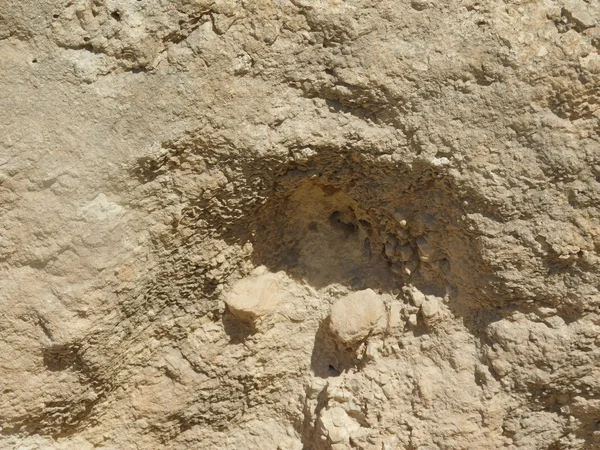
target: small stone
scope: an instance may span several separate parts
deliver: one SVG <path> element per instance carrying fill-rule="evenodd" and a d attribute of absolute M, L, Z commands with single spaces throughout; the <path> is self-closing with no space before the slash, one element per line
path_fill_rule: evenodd
<path fill-rule="evenodd" d="M 426 320 L 430 319 L 438 315 L 440 311 L 440 306 L 438 301 L 434 298 L 430 297 L 421 305 L 421 312 Z"/>
<path fill-rule="evenodd" d="M 331 420 L 334 426 L 339 427 L 345 427 L 348 420 L 348 416 L 344 409 L 340 407 L 335 407 L 330 410 L 329 409 Z"/>
<path fill-rule="evenodd" d="M 426 301 L 426 297 L 425 294 L 416 288 L 412 288 L 409 292 L 409 294 L 412 299 L 414 305 L 418 307 L 422 307 L 420 306 Z"/>
<path fill-rule="evenodd" d="M 391 328 L 396 328 L 400 326 L 401 322 L 401 316 L 402 306 L 399 302 L 395 302 L 390 305 L 390 308 L 388 322 L 388 326 Z"/>
<path fill-rule="evenodd" d="M 418 323 L 418 319 L 416 314 L 410 314 L 408 319 L 407 324 L 412 327 L 416 327 Z"/>
<path fill-rule="evenodd" d="M 596 19 L 597 15 L 593 13 L 589 6 L 587 6 L 585 2 L 574 0 L 567 0 L 565 3 L 564 9 L 567 14 L 571 16 L 572 20 L 579 25 L 584 28 L 593 28 L 599 24 L 598 20 Z"/>
<path fill-rule="evenodd" d="M 411 5 L 415 10 L 420 11 L 421 11 L 429 7 L 430 6 L 428 1 L 426 0 L 412 0 L 411 3 Z"/>
<path fill-rule="evenodd" d="M 343 343 L 353 343 L 364 339 L 380 325 L 380 322 L 385 321 L 386 310 L 382 298 L 371 289 L 358 291 L 336 301 L 332 307 L 330 321 L 330 328 L 333 334 L 340 338 Z"/>
<path fill-rule="evenodd" d="M 278 284 L 278 277 L 274 274 L 268 272 L 258 276 L 239 280 L 232 288 L 226 297 L 225 302 L 232 314 L 241 319 L 246 320 L 253 321 L 260 317 L 272 314 L 276 309 L 281 297 L 281 293 Z"/>
<path fill-rule="evenodd" d="M 398 209 L 394 212 L 393 216 L 396 221 L 403 227 L 406 226 L 407 221 L 406 223 L 407 210 Z"/>
<path fill-rule="evenodd" d="M 565 321 L 561 317 L 557 315 L 558 316 L 553 316 L 543 319 L 543 322 L 549 327 L 554 329 L 558 329 L 565 326 L 566 325 Z"/>
<path fill-rule="evenodd" d="M 341 406 L 333 406 L 335 407 L 323 411 L 319 420 L 320 432 L 322 436 L 326 436 L 332 445 L 330 448 L 349 448 L 349 439 L 350 435 L 360 429 L 360 425 L 348 415 L 346 411 Z M 336 444 L 340 444 L 342 446 L 335 447 Z"/>
<path fill-rule="evenodd" d="M 368 359 L 373 360 L 378 358 L 379 356 L 380 342 L 369 342 L 366 349 L 365 354 Z"/>

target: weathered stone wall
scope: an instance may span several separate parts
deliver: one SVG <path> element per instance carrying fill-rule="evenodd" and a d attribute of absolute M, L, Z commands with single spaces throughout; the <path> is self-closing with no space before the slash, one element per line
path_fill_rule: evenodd
<path fill-rule="evenodd" d="M 0 0 L 0 449 L 374 449 L 599 449 L 600 439 L 600 5 L 594 0 L 170 0 Z"/>

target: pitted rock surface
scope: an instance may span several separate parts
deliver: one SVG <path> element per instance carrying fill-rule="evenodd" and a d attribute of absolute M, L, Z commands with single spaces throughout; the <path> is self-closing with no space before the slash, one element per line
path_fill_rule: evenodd
<path fill-rule="evenodd" d="M 0 1 L 0 449 L 270 450 L 596 449 L 600 447 L 600 10 L 596 0 L 46 0 Z"/>

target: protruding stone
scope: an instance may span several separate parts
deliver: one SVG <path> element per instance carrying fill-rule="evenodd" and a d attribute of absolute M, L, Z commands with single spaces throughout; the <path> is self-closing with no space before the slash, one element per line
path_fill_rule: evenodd
<path fill-rule="evenodd" d="M 338 448 L 348 448 L 348 444 L 349 438 L 353 432 L 357 431 L 361 426 L 349 416 L 343 408 L 339 406 L 334 407 L 323 411 L 320 418 L 320 430 L 322 436 L 326 436 L 328 441 L 333 445 L 342 445 Z"/>
<path fill-rule="evenodd" d="M 353 343 L 361 340 L 367 337 L 370 333 L 384 325 L 386 313 L 385 307 L 382 298 L 371 289 L 358 291 L 336 301 L 332 307 L 331 314 L 330 326 L 332 333 L 338 337 L 343 343 Z"/>
<path fill-rule="evenodd" d="M 399 302 L 393 302 L 390 306 L 388 321 L 389 328 L 396 328 L 400 326 L 402 322 L 401 318 L 402 306 Z"/>
<path fill-rule="evenodd" d="M 410 314 L 408 319 L 407 324 L 412 327 L 416 327 L 418 323 L 418 318 L 416 314 Z"/>
<path fill-rule="evenodd" d="M 432 318 L 438 315 L 440 311 L 440 307 L 439 303 L 435 297 L 429 297 L 421 306 L 421 310 L 423 317 L 427 320 Z"/>
<path fill-rule="evenodd" d="M 376 341 L 372 342 L 369 342 L 366 349 L 365 354 L 365 355 L 368 359 L 373 360 L 378 358 L 380 354 L 379 351 L 381 347 L 381 341 Z"/>
<path fill-rule="evenodd" d="M 410 288 L 409 294 L 412 299 L 414 305 L 418 307 L 422 307 L 420 306 L 426 301 L 426 297 L 425 294 L 416 288 L 412 288 L 411 290 Z"/>
<path fill-rule="evenodd" d="M 281 298 L 281 293 L 279 288 L 277 275 L 267 272 L 265 272 L 260 275 L 238 281 L 227 295 L 225 301 L 232 314 L 241 319 L 249 321 L 254 321 L 259 318 L 274 313 Z"/>

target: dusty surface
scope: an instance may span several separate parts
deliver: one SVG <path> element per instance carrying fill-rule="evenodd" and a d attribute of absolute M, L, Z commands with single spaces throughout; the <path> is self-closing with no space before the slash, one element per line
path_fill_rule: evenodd
<path fill-rule="evenodd" d="M 0 448 L 5 449 L 420 449 L 599 449 L 600 443 L 600 9 L 596 0 L 274 0 L 270 1 L 146 0 L 0 0 Z"/>

